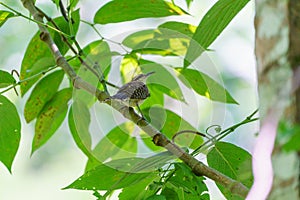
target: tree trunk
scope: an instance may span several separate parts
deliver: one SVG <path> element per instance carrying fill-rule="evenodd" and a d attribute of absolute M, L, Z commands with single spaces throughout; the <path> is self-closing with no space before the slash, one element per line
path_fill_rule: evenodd
<path fill-rule="evenodd" d="M 295 125 L 300 123 L 300 92 L 299 88 L 300 76 L 300 0 L 256 0 L 256 15 L 255 19 L 256 39 L 256 47 L 255 51 L 257 60 L 258 80 L 260 106 L 261 128 L 266 122 L 272 118 L 277 120 L 273 125 L 278 131 L 278 124 L 283 121 Z M 272 188 L 270 193 L 268 199 L 281 199 L 292 200 L 299 199 L 299 158 L 297 152 L 286 152 L 282 151 L 282 142 L 278 136 L 277 130 L 277 137 L 272 156 L 272 162 L 274 177 Z"/>

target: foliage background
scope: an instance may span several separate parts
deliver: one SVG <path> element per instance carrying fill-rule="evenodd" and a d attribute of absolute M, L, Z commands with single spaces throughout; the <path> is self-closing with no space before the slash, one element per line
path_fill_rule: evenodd
<path fill-rule="evenodd" d="M 13 165 L 13 176 L 9 174 L 4 165 L 0 164 L 0 199 L 18 199 L 22 198 L 31 199 L 71 199 L 95 199 L 89 192 L 74 190 L 59 190 L 81 175 L 84 169 L 86 158 L 75 145 L 68 130 L 66 122 L 58 131 L 51 140 L 30 158 L 30 149 L 34 128 L 22 121 L 22 135 L 20 147 Z M 216 51 L 207 53 L 220 71 L 226 87 L 240 104 L 239 106 L 234 105 L 222 105 L 216 102 L 212 103 L 203 98 L 199 99 L 202 112 L 199 117 L 202 121 L 200 131 L 211 124 L 219 124 L 225 127 L 238 122 L 257 108 L 256 81 L 254 50 L 254 30 L 253 26 L 254 8 L 254 3 L 250 2 L 242 10 L 210 48 Z M 36 24 L 19 17 L 9 20 L 0 30 L 0 45 L 2 49 L 0 56 L 0 68 L 7 70 L 18 69 L 29 41 L 37 29 Z M 157 19 L 143 19 L 121 24 L 114 24 L 98 27 L 101 33 L 107 38 L 113 37 L 120 34 L 120 29 L 124 32 L 137 28 L 153 28 L 164 21 Z M 254 134 L 259 124 L 254 123 L 240 128 L 227 139 L 251 152 L 254 141 Z M 193 15 L 185 18 L 187 22 L 197 25 L 204 14 L 216 1 L 205 0 L 192 2 L 189 12 Z M 79 3 L 81 18 L 92 22 L 93 15 L 100 6 L 106 3 L 106 1 L 97 2 L 90 0 L 83 0 Z M 87 26 L 82 24 L 77 37 L 82 46 L 96 39 L 94 32 Z M 37 0 L 37 5 L 53 17 L 59 15 L 54 5 L 47 0 Z M 212 118 L 212 108 L 222 108 L 226 106 L 226 116 L 219 119 Z M 7 96 L 19 105 L 18 109 L 19 113 L 23 113 L 24 101 L 17 97 L 12 92 Z M 22 6 L 20 1 L 12 1 L 6 0 L 5 3 L 24 13 L 28 13 Z M 196 116 L 192 114 L 193 109 L 190 108 L 184 118 L 189 121 L 193 121 Z M 213 193 L 210 199 L 222 199 L 221 194 Z M 106 132 L 111 129 L 108 123 L 104 123 Z M 174 1 L 184 8 L 184 1 Z M 213 187 L 214 183 L 209 183 Z"/>

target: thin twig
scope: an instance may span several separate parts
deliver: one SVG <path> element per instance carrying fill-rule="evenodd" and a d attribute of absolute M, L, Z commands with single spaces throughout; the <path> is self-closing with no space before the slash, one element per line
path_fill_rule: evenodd
<path fill-rule="evenodd" d="M 20 76 L 17 70 L 13 69 L 11 72 L 12 77 L 14 73 L 18 76 L 19 79 Z M 14 90 L 17 96 L 19 96 L 18 91 L 17 93 L 16 87 L 13 87 Z"/>
<path fill-rule="evenodd" d="M 100 101 L 100 99 L 104 100 L 104 99 L 108 98 L 108 95 L 104 92 L 101 91 L 94 86 L 83 80 L 79 77 L 77 75 L 74 69 L 73 69 L 62 55 L 57 46 L 54 42 L 49 32 L 46 27 L 42 24 L 38 23 L 39 28 L 41 33 L 40 36 L 41 40 L 45 42 L 47 44 L 51 51 L 53 55 L 57 65 L 61 67 L 69 77 L 71 80 L 75 88 L 80 88 L 85 90 L 93 95 L 97 95 L 96 96 Z M 29 10 L 35 21 L 43 22 L 43 17 L 44 17 L 43 13 L 40 13 L 33 3 L 32 0 L 21 0 L 23 4 L 24 7 Z"/>
<path fill-rule="evenodd" d="M 24 15 L 16 10 L 7 5 L 2 2 L 0 2 L 0 6 L 1 5 L 12 11 L 18 16 L 22 17 L 28 20 L 38 24 L 39 25 L 49 28 L 55 31 L 60 33 L 61 34 L 65 35 L 66 37 L 70 37 L 69 35 L 63 32 L 62 32 L 54 27 L 53 27 L 49 25 L 44 23 L 42 19 L 42 21 L 38 21 L 29 17 L 28 17 L 25 15 Z"/>
<path fill-rule="evenodd" d="M 110 83 L 104 79 L 103 73 L 97 63 L 93 64 L 95 67 L 96 65 L 99 72 L 98 73 L 95 69 L 85 62 L 81 56 L 83 55 L 83 51 L 74 36 L 71 37 L 72 40 L 76 46 L 78 51 L 77 51 L 63 34 L 61 34 L 62 40 L 62 41 L 66 43 L 67 45 L 71 50 L 77 57 L 82 65 L 84 66 L 96 76 L 103 86 L 103 87 L 108 94 L 108 91 L 106 85 L 107 84 L 113 87 L 118 88 L 117 86 L 111 83 Z M 42 13 L 47 20 L 48 21 L 58 30 L 60 30 L 60 29 L 56 23 L 55 24 L 54 20 L 41 10 L 39 8 L 35 8 L 41 13 Z M 85 54 L 84 56 L 87 58 L 87 57 Z M 89 62 L 92 63 L 92 61 Z M 72 27 L 71 25 L 70 28 Z"/>
<path fill-rule="evenodd" d="M 62 15 L 67 22 L 69 22 L 68 15 L 67 17 L 66 11 L 63 4 L 62 0 L 59 0 L 59 5 L 60 11 Z"/>
<path fill-rule="evenodd" d="M 128 54 L 131 52 L 127 50 L 122 43 L 114 41 L 110 39 L 106 38 L 103 36 L 102 35 L 95 26 L 95 24 L 89 22 L 84 20 L 80 20 L 84 23 L 92 27 L 92 28 L 101 39 L 117 45 L 119 46 Z"/>
<path fill-rule="evenodd" d="M 58 67 L 56 66 L 49 68 L 46 70 L 33 75 L 25 79 L 20 80 L 12 85 L 10 86 L 12 87 L 7 88 L 4 90 L 0 92 L 0 94 L 3 94 L 7 92 L 12 89 L 16 89 L 14 88 L 24 82 L 28 81 L 37 77 L 38 76 L 43 75 L 52 70 Z M 12 71 L 16 71 L 14 72 L 19 73 L 15 70 Z"/>
<path fill-rule="evenodd" d="M 206 135 L 200 132 L 191 130 L 184 130 L 180 131 L 176 133 L 172 136 L 172 142 L 174 142 L 175 138 L 180 135 L 184 133 L 190 133 L 202 136 L 203 137 L 208 137 Z"/>
<path fill-rule="evenodd" d="M 252 113 L 245 119 L 239 123 L 232 126 L 222 131 L 218 134 L 217 135 L 212 137 L 207 141 L 205 142 L 191 153 L 192 156 L 194 156 L 198 155 L 201 151 L 205 151 L 207 149 L 212 145 L 216 142 L 214 141 L 219 141 L 234 131 L 239 127 L 245 124 L 253 122 L 258 120 L 258 118 L 251 118 L 259 111 L 257 110 L 256 110 Z M 207 147 L 204 149 L 202 148 Z"/>

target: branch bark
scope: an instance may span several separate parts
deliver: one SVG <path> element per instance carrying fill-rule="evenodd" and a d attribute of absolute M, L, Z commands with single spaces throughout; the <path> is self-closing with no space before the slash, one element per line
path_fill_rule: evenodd
<path fill-rule="evenodd" d="M 234 194 L 236 194 L 244 198 L 245 198 L 248 192 L 248 188 L 241 183 L 221 173 L 216 170 L 205 165 L 186 152 L 178 146 L 172 142 L 164 135 L 145 120 L 134 111 L 133 108 L 127 106 L 121 102 L 115 101 L 105 101 L 105 102 L 121 113 L 126 118 L 132 121 L 150 136 L 152 137 L 155 145 L 163 147 L 173 154 L 175 155 L 188 165 L 197 176 L 205 176 L 211 179 L 225 187 Z M 57 65 L 61 67 L 69 77 L 73 83 L 75 89 L 82 89 L 94 95 L 101 103 L 110 96 L 106 92 L 101 91 L 92 85 L 80 78 L 62 55 L 50 35 L 46 27 L 40 24 L 38 24 L 40 32 L 41 32 L 40 36 L 41 40 L 47 44 L 51 51 L 55 59 Z M 24 6 L 30 13 L 36 21 L 43 22 L 43 13 L 39 12 L 39 9 L 36 8 L 32 0 L 21 0 Z"/>

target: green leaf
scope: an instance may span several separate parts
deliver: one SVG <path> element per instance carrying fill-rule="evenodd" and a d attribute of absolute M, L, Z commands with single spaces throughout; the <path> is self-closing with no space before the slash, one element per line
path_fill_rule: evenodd
<path fill-rule="evenodd" d="M 163 195 L 153 195 L 148 198 L 145 200 L 167 200 L 167 198 Z"/>
<path fill-rule="evenodd" d="M 20 135 L 21 129 L 21 124 L 19 116 L 16 107 L 5 97 L 1 95 L 0 96 L 0 114 L 1 118 L 0 123 L 0 160 L 7 168 L 11 173 L 11 167 L 19 146 L 21 134 Z"/>
<path fill-rule="evenodd" d="M 134 76 L 141 73 L 141 71 L 139 67 L 139 64 L 137 58 L 135 54 L 127 54 L 129 55 L 125 55 L 121 62 L 120 69 L 121 76 L 123 83 L 126 83 L 131 81 Z"/>
<path fill-rule="evenodd" d="M 187 7 L 190 7 L 190 4 L 194 1 L 192 0 L 186 0 Z"/>
<path fill-rule="evenodd" d="M 171 55 L 185 55 L 190 41 L 193 34 L 196 28 L 192 25 L 179 22 L 167 22 L 160 25 L 157 29 L 143 30 L 132 34 L 128 36 L 124 39 L 122 43 L 126 46 L 132 49 L 134 53 L 149 54 L 156 54 L 164 56 Z"/>
<path fill-rule="evenodd" d="M 98 166 L 95 168 L 87 172 L 64 189 L 71 189 L 69 188 L 84 190 L 114 190 L 129 186 L 130 185 L 134 185 L 147 178 L 157 176 L 157 172 L 149 172 L 137 171 L 134 166 L 138 164 L 145 159 L 141 158 L 123 158 L 125 159 L 115 160 L 111 161 Z M 106 180 L 104 181 L 98 181 L 100 180 Z"/>
<path fill-rule="evenodd" d="M 144 199 L 149 196 L 155 193 L 156 189 L 153 188 L 151 189 L 149 184 L 152 184 L 155 179 L 158 181 L 159 177 L 160 178 L 158 173 L 157 172 L 155 173 L 156 170 L 164 166 L 172 160 L 176 159 L 177 157 L 169 152 L 164 152 L 151 156 L 147 158 L 141 159 L 141 161 L 136 163 L 131 169 L 131 172 L 136 172 L 140 173 L 149 172 L 149 173 L 154 172 L 154 173 L 139 181 L 137 184 L 124 186 L 123 191 L 120 195 L 125 199 L 126 196 L 128 200 L 133 198 L 128 198 L 135 196 L 134 200 L 135 199 Z M 138 159 L 140 158 L 136 158 L 134 159 Z"/>
<path fill-rule="evenodd" d="M 94 149 L 92 153 L 98 159 L 96 160 L 89 159 L 87 164 L 86 171 L 93 168 L 98 165 L 104 162 L 108 159 L 117 158 L 131 157 L 135 155 L 137 151 L 137 143 L 136 138 L 130 136 L 134 130 L 134 124 L 131 122 L 126 122 L 112 129 L 106 136 L 101 139 Z M 105 151 L 102 150 L 105 149 Z"/>
<path fill-rule="evenodd" d="M 85 104 L 78 100 L 75 100 L 72 105 L 69 112 L 68 119 L 69 128 L 73 137 L 74 140 L 79 149 L 93 162 L 97 162 L 97 160 L 94 156 L 91 149 L 91 136 L 89 130 L 90 123 L 91 121 L 90 116 L 90 112 L 88 108 Z"/>
<path fill-rule="evenodd" d="M 134 185 L 130 185 L 127 187 L 125 187 L 119 195 L 119 200 L 140 199 L 145 199 L 150 196 L 157 191 L 152 191 L 147 188 L 147 186 L 153 182 L 159 176 L 149 176 L 142 180 L 138 183 Z"/>
<path fill-rule="evenodd" d="M 184 199 L 209 199 L 208 190 L 208 189 L 204 182 L 202 182 L 206 179 L 203 177 L 196 176 L 192 171 L 186 164 L 182 163 L 175 163 L 174 166 L 175 166 L 175 170 L 173 175 L 169 178 L 167 182 L 168 187 L 164 189 L 163 190 L 161 194 L 164 194 L 165 196 L 170 195 L 175 195 L 177 192 L 177 197 L 182 196 L 184 196 L 183 200 Z"/>
<path fill-rule="evenodd" d="M 173 135 L 180 131 L 185 130 L 195 130 L 196 132 L 196 129 L 180 116 L 173 112 L 157 106 L 154 106 L 150 108 L 143 111 L 143 113 L 153 126 L 159 130 L 163 133 L 169 138 L 172 138 Z M 184 147 L 189 147 L 193 149 L 197 148 L 197 147 L 203 143 L 203 139 L 200 136 L 192 134 L 183 134 L 176 137 L 175 142 L 176 143 Z M 143 141 L 146 145 L 146 146 L 155 151 L 163 149 L 160 147 L 158 147 L 153 144 L 152 139 L 142 132 L 141 134 L 143 137 Z"/>
<path fill-rule="evenodd" d="M 21 93 L 22 97 L 32 86 L 38 80 L 42 77 L 42 72 L 46 71 L 50 67 L 55 66 L 56 64 L 52 54 L 48 47 L 44 42 L 40 40 L 40 32 L 37 32 L 33 37 L 29 43 L 22 61 L 21 69 L 20 74 L 20 79 L 22 82 L 20 86 Z M 61 53 L 64 55 L 69 49 L 65 42 L 62 41 L 61 37 L 58 33 L 51 29 L 49 29 L 50 34 L 54 40 L 55 44 L 57 45 Z M 69 23 L 65 21 L 64 17 L 59 17 L 54 19 L 54 21 L 58 26 L 63 33 L 70 34 L 70 30 Z M 80 17 L 79 16 L 79 10 L 72 12 L 73 19 L 75 22 L 72 28 L 74 35 L 77 31 L 79 26 Z M 68 40 L 72 45 L 72 42 L 69 38 Z"/>
<path fill-rule="evenodd" d="M 14 84 L 15 82 L 16 84 L 16 81 L 13 76 L 9 73 L 5 71 L 0 70 L 0 88 L 4 88 Z"/>
<path fill-rule="evenodd" d="M 43 75 L 39 73 L 44 71 L 50 67 L 55 65 L 55 62 L 51 53 L 48 47 L 45 43 L 41 41 L 39 37 L 39 33 L 36 33 L 32 39 L 31 40 L 26 50 L 24 57 L 22 61 L 20 76 L 20 80 L 22 80 L 20 87 L 22 97 L 31 87 L 41 76 Z"/>
<path fill-rule="evenodd" d="M 72 89 L 70 88 L 65 88 L 56 93 L 52 99 L 45 105 L 43 109 L 38 116 L 37 119 L 35 126 L 35 134 L 33 139 L 32 148 L 32 153 L 33 153 L 50 139 L 50 138 L 56 131 L 59 127 L 63 121 L 66 115 L 68 108 L 67 102 L 71 99 L 72 95 Z"/>
<path fill-rule="evenodd" d="M 109 72 L 111 67 L 111 61 L 113 54 L 110 50 L 109 46 L 106 41 L 99 40 L 93 42 L 89 44 L 83 48 L 82 57 L 89 66 L 91 66 L 98 76 L 96 76 L 91 70 L 87 70 L 86 66 L 82 65 L 80 61 L 77 59 L 72 60 L 70 63 L 80 77 L 87 82 L 103 91 L 102 85 L 99 82 L 99 77 L 104 76 L 102 77 L 107 78 Z M 75 90 L 73 97 L 74 98 L 86 103 L 89 107 L 94 104 L 96 100 L 95 96 L 83 90 Z"/>
<path fill-rule="evenodd" d="M 58 89 L 60 84 L 62 81 L 64 74 L 65 73 L 61 70 L 52 73 L 43 78 L 34 88 L 25 105 L 24 111 L 24 115 L 27 123 L 31 121 L 36 118 L 43 108 L 46 103 L 54 96 Z"/>
<path fill-rule="evenodd" d="M 179 200 L 177 192 L 173 189 L 168 187 L 166 187 L 162 190 L 161 195 L 167 198 L 167 199 L 178 200 Z"/>
<path fill-rule="evenodd" d="M 214 5 L 205 15 L 202 20 L 201 20 L 193 37 L 194 42 L 191 43 L 189 47 L 186 55 L 184 61 L 184 67 L 187 67 L 209 47 L 227 26 L 232 20 L 240 11 L 250 0 L 241 0 L 237 1 L 233 0 L 218 0 Z"/>
<path fill-rule="evenodd" d="M 14 14 L 13 13 L 8 11 L 0 10 L 0 27 L 10 18 L 14 16 Z"/>
<path fill-rule="evenodd" d="M 67 2 L 69 3 L 69 4 L 67 8 L 65 9 L 69 10 L 73 10 L 76 6 L 78 4 L 79 0 L 72 0 Z M 59 7 L 59 2 L 62 0 L 52 0 L 52 1 L 57 7 L 58 9 Z"/>
<path fill-rule="evenodd" d="M 158 89 L 159 86 L 153 83 L 147 85 L 148 88 L 150 93 L 150 97 L 147 98 L 140 106 L 141 109 L 143 110 L 149 108 L 153 106 L 163 106 L 164 104 L 164 98 L 163 93 L 159 90 Z"/>
<path fill-rule="evenodd" d="M 115 160 L 99 165 L 88 171 L 74 182 L 70 185 L 65 188 L 66 189 L 70 188 L 86 190 L 112 190 L 134 186 L 141 182 L 142 186 L 147 178 L 146 182 L 150 182 L 154 179 L 159 178 L 158 174 L 156 170 L 167 164 L 171 160 L 177 158 L 172 154 L 168 152 L 164 152 L 147 158 L 126 158 Z M 102 150 L 103 151 L 109 152 L 109 150 Z M 104 181 L 99 181 L 99 178 Z"/>
<path fill-rule="evenodd" d="M 197 70 L 192 69 L 188 69 L 176 68 L 176 71 L 180 73 L 178 75 L 180 79 L 187 87 L 194 89 L 193 90 L 200 95 L 204 96 L 214 101 L 224 102 L 225 103 L 238 104 L 224 87 L 214 80 L 207 75 Z"/>
<path fill-rule="evenodd" d="M 166 56 L 169 55 L 175 55 L 174 52 L 176 50 L 170 49 L 169 42 L 168 40 L 162 40 L 158 38 L 155 38 L 155 36 L 156 30 L 152 29 L 148 30 L 145 30 L 139 31 L 128 36 L 123 40 L 122 44 L 123 44 L 128 47 L 131 48 L 133 53 L 150 54 Z"/>
<path fill-rule="evenodd" d="M 135 185 L 130 185 L 127 187 L 123 188 L 123 189 L 119 196 L 120 200 L 125 199 L 123 200 L 132 199 L 145 199 L 150 196 L 157 192 L 155 188 L 151 188 L 150 184 L 152 184 L 156 177 L 157 178 L 159 177 L 153 176 L 154 177 L 149 176 Z M 155 169 L 157 167 L 162 166 L 170 162 L 170 160 L 176 159 L 176 156 L 168 152 L 165 152 L 158 154 L 145 159 L 145 160 L 140 163 L 138 168 L 142 169 L 142 168 L 146 169 L 150 171 Z"/>
<path fill-rule="evenodd" d="M 251 155 L 245 150 L 230 143 L 222 142 L 217 142 L 212 150 L 208 153 L 207 158 L 208 165 L 233 179 L 238 181 L 242 183 L 249 188 L 252 186 L 253 182 L 252 167 L 251 168 L 252 159 Z M 242 199 L 239 197 L 231 194 L 229 190 L 218 184 L 217 185 L 221 191 L 227 199 Z"/>
<path fill-rule="evenodd" d="M 52 0 L 52 1 L 57 7 L 58 8 L 59 8 L 59 4 L 60 0 Z"/>
<path fill-rule="evenodd" d="M 152 71 L 156 72 L 148 78 L 147 81 L 148 84 L 155 84 L 155 86 L 158 90 L 167 95 L 173 98 L 184 102 L 185 101 L 181 89 L 178 84 L 176 80 L 171 74 L 168 70 L 167 70 L 161 65 L 157 63 L 151 61 L 143 60 L 139 60 L 140 67 L 143 73 L 147 73 Z"/>
<path fill-rule="evenodd" d="M 115 0 L 109 2 L 99 9 L 94 17 L 94 22 L 100 24 L 104 24 L 122 22 L 143 18 L 148 18 L 163 17 L 175 15 L 182 15 L 187 13 L 180 8 L 171 3 L 161 0 L 133 0 L 129 1 L 125 0 Z"/>
<path fill-rule="evenodd" d="M 78 4 L 79 0 L 71 0 L 69 5 L 67 9 L 73 10 L 76 6 Z"/>
<path fill-rule="evenodd" d="M 99 41 L 95 41 L 89 44 L 85 47 L 83 48 L 83 52 L 84 56 L 88 62 L 89 64 L 94 65 L 95 63 L 99 64 L 100 68 L 100 70 L 95 70 L 100 72 L 99 73 L 99 74 L 103 73 L 103 77 L 107 77 L 111 67 L 111 61 L 112 55 L 113 55 L 107 42 L 106 42 L 102 40 L 97 40 Z"/>
<path fill-rule="evenodd" d="M 164 32 L 166 33 L 165 36 L 167 38 L 175 38 L 179 36 L 185 38 L 189 38 L 191 39 L 195 32 L 197 27 L 190 24 L 182 23 L 184 22 L 168 21 L 170 22 L 166 22 L 158 26 L 158 30 L 162 31 L 166 31 L 163 29 L 166 29 L 174 31 L 181 33 L 182 34 L 167 35 L 168 33 L 172 33 L 171 31 L 169 32 Z"/>
<path fill-rule="evenodd" d="M 144 158 L 137 163 L 135 165 L 131 170 L 133 171 L 140 172 L 150 172 L 154 171 L 159 168 L 160 168 L 168 163 L 172 160 L 176 159 L 177 157 L 169 152 L 167 151 L 163 151 L 165 152 L 162 152 L 146 158 Z"/>
<path fill-rule="evenodd" d="M 155 29 L 147 29 L 149 30 L 144 30 L 136 32 L 133 33 L 128 36 L 123 40 L 122 44 L 123 44 L 128 47 L 135 50 L 140 48 L 144 47 L 147 43 L 148 42 L 154 39 Z"/>
<path fill-rule="evenodd" d="M 66 21 L 63 17 L 59 17 L 54 19 L 55 22 L 61 31 L 66 34 L 72 36 L 76 36 L 76 34 L 79 28 L 80 20 L 80 16 L 79 9 L 78 9 L 73 12 L 72 12 L 71 16 L 74 22 L 75 23 L 70 23 Z M 65 55 L 69 49 L 69 46 L 63 40 L 60 34 L 57 32 L 53 30 L 49 30 L 50 33 L 55 43 L 58 47 L 62 54 Z M 70 37 L 67 37 L 68 42 L 72 45 L 73 41 Z"/>

